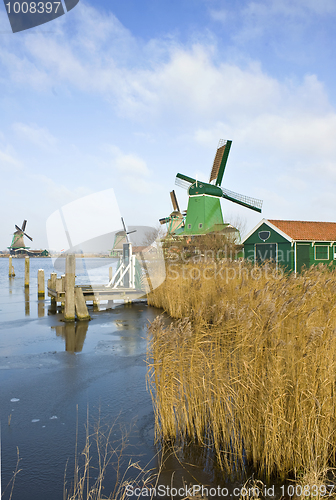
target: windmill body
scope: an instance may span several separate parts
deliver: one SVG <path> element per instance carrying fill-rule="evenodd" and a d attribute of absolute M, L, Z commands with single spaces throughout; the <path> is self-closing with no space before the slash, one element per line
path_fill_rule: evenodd
<path fill-rule="evenodd" d="M 203 182 L 180 173 L 176 174 L 176 184 L 187 189 L 189 197 L 186 217 L 183 226 L 181 226 L 172 234 L 179 235 L 198 235 L 213 232 L 224 232 L 229 225 L 228 223 L 224 223 L 220 200 L 222 198 L 227 199 L 233 202 L 261 213 L 262 201 L 245 196 L 222 188 L 221 185 L 226 165 L 232 142 L 221 140 L 219 143 L 210 176 L 209 182 Z"/>
<path fill-rule="evenodd" d="M 26 249 L 23 236 L 23 233 L 20 231 L 15 231 L 13 235 L 13 237 L 10 248 L 14 250 L 21 249 Z"/>
<path fill-rule="evenodd" d="M 167 231 L 167 235 L 172 235 L 177 234 L 184 230 L 185 217 L 180 211 L 180 210 L 176 195 L 174 190 L 170 192 L 171 201 L 173 206 L 173 211 L 168 218 L 166 217 L 158 220 L 162 224 L 166 224 Z"/>
<path fill-rule="evenodd" d="M 222 212 L 219 198 L 215 195 L 217 190 L 216 186 L 206 185 L 201 182 L 198 182 L 196 187 L 196 183 L 189 188 L 189 196 L 187 212 L 183 234 L 189 235 L 196 234 L 202 234 L 210 232 L 217 232 L 223 230 L 227 224 L 224 224 Z M 214 195 L 208 193 L 213 191 Z"/>

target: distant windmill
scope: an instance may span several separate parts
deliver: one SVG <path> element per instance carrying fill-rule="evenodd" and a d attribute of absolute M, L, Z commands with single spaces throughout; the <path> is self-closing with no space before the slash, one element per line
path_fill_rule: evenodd
<path fill-rule="evenodd" d="M 189 195 L 187 213 L 183 231 L 177 230 L 176 234 L 193 235 L 219 231 L 223 230 L 228 224 L 224 224 L 220 201 L 221 198 L 227 199 L 233 202 L 260 213 L 262 206 L 262 201 L 245 196 L 222 188 L 221 185 L 232 141 L 219 140 L 219 143 L 208 183 L 203 182 L 180 173 L 176 175 L 176 184 L 187 189 Z"/>
<path fill-rule="evenodd" d="M 26 234 L 25 231 L 27 220 L 24 220 L 22 224 L 22 228 L 19 228 L 16 224 L 15 226 L 16 230 L 13 235 L 13 239 L 12 240 L 11 245 L 9 248 L 11 254 L 22 253 L 19 251 L 24 251 L 28 249 L 30 247 L 26 247 L 24 241 L 24 236 L 28 238 L 29 240 L 33 241 L 33 238 Z"/>
<path fill-rule="evenodd" d="M 128 231 L 125 223 L 123 217 L 121 217 L 122 227 L 123 225 L 123 230 L 117 232 L 115 235 L 113 246 L 111 253 L 111 256 L 119 256 L 123 251 L 123 244 L 125 243 L 129 243 L 130 241 L 128 235 L 133 233 L 137 231 L 136 230 Z"/>
<path fill-rule="evenodd" d="M 184 224 L 184 217 L 180 211 L 180 210 L 176 195 L 174 190 L 170 192 L 171 201 L 173 208 L 173 212 L 167 217 L 159 219 L 160 224 L 166 224 L 167 228 L 167 234 L 175 234 L 178 229 L 182 229 Z"/>

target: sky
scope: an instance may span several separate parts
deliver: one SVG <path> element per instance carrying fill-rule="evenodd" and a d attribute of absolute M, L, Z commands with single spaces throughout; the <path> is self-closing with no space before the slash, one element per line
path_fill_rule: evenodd
<path fill-rule="evenodd" d="M 208 181 L 219 138 L 233 140 L 222 187 L 263 201 L 263 213 L 259 214 L 222 199 L 223 218 L 248 232 L 263 218 L 278 219 L 336 221 L 336 75 L 334 57 L 336 46 L 336 1 L 330 0 L 99 0 L 93 2 L 80 0 L 79 4 L 64 16 L 41 26 L 12 34 L 3 3 L 0 11 L 0 251 L 10 245 L 14 226 L 27 219 L 26 231 L 33 239 L 32 248 L 48 248 L 46 221 L 50 215 L 72 200 L 113 188 L 120 211 L 128 225 L 159 226 L 158 219 L 169 215 L 172 210 L 169 193 L 174 187 L 182 210 L 187 208 L 187 192 L 174 184 L 177 172 Z"/>

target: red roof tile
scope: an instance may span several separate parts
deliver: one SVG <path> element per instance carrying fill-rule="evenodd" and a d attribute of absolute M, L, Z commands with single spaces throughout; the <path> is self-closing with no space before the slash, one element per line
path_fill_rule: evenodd
<path fill-rule="evenodd" d="M 271 223 L 286 234 L 295 240 L 325 241 L 336 241 L 336 222 L 322 222 L 302 221 L 280 220 L 276 220 L 266 219 Z"/>

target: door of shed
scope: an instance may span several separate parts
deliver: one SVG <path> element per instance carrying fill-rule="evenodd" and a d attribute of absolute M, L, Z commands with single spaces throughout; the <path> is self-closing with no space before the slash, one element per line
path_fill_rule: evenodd
<path fill-rule="evenodd" d="M 274 243 L 272 244 L 264 243 L 262 244 L 256 244 L 255 246 L 256 258 L 256 262 L 261 265 L 264 261 L 269 260 L 276 262 L 276 244 Z"/>
<path fill-rule="evenodd" d="M 310 262 L 309 255 L 310 245 L 308 244 L 298 244 L 297 242 L 296 246 L 297 260 L 297 272 L 301 272 L 302 271 L 302 267 L 305 266 L 307 270 L 310 266 Z"/>

